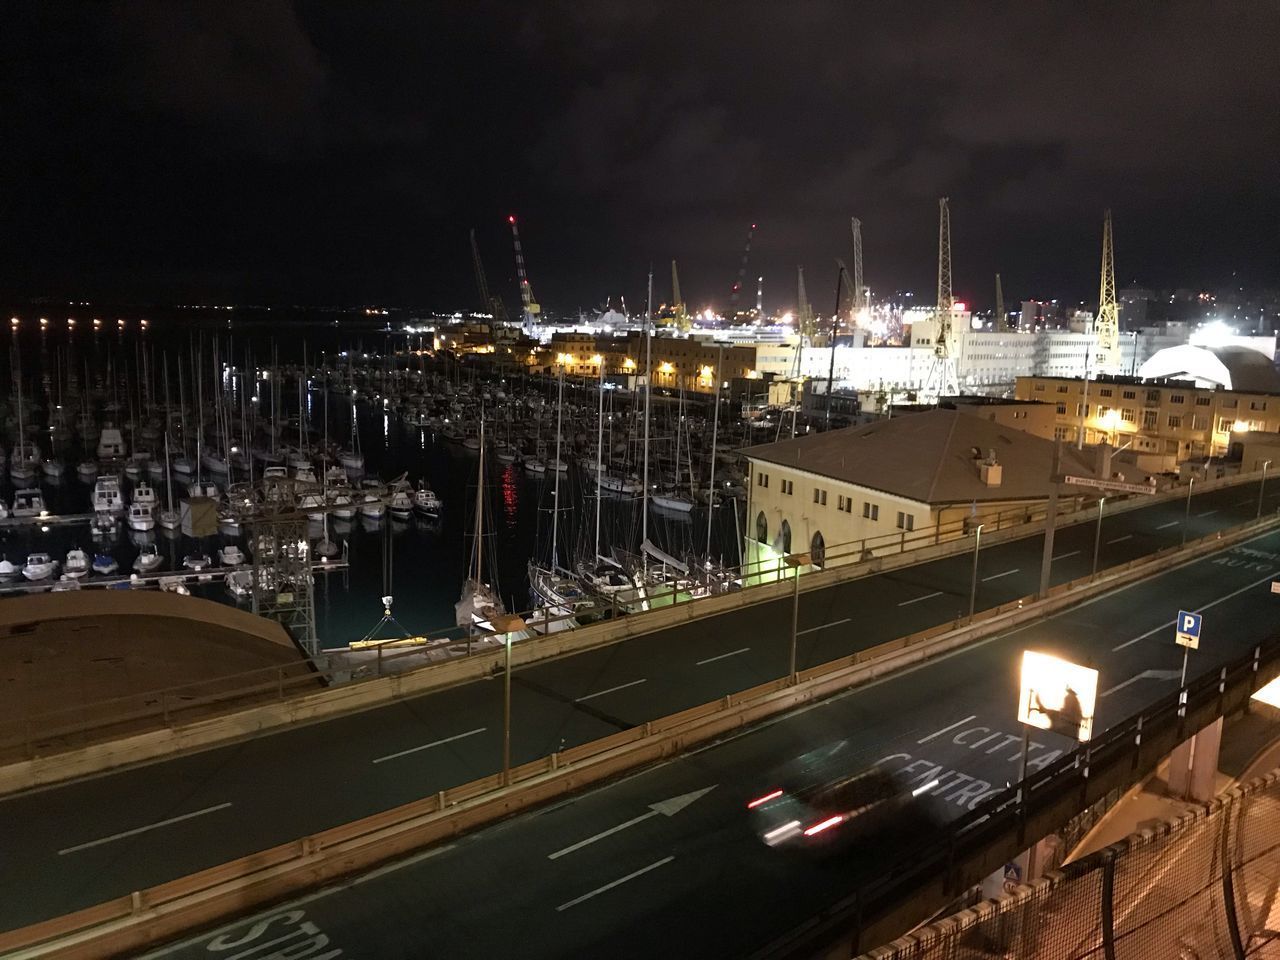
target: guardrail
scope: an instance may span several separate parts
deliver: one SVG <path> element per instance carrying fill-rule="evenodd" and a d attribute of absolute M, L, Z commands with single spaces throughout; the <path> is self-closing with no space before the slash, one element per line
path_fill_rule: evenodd
<path fill-rule="evenodd" d="M 24 957 L 97 958 L 135 951 L 235 913 L 382 863 L 430 844 L 679 753 L 732 732 L 1019 624 L 1076 604 L 1084 596 L 1098 594 L 1165 569 L 1176 554 L 1187 560 L 1277 524 L 1271 519 L 1254 522 L 1228 536 L 1216 535 L 1127 564 L 1097 579 L 1085 578 L 1053 588 L 1046 599 L 1023 598 L 984 612 L 966 624 L 937 626 L 647 723 L 513 768 L 505 785 L 499 772 L 369 817 L 64 916 L 0 934 L 0 954 L 25 949 Z M 1078 770 L 1079 753 L 1063 758 L 1028 778 L 1027 801 L 1016 808 L 1022 824 L 1019 842 L 1058 813 L 1054 800 L 1064 784 L 1079 784 L 1082 798 L 1107 781 Z M 1009 816 L 1007 791 L 978 809 L 982 814 L 962 819 L 946 846 L 944 877 L 950 887 L 969 870 L 970 837 L 987 837 L 989 817 L 1003 825 Z M 1174 746 L 1186 725 L 1203 721 L 1205 680 L 1192 683 L 1194 693 L 1174 735 L 1162 731 L 1167 710 L 1150 711 L 1143 730 L 1146 747 L 1139 746 L 1132 759 Z M 1260 647 L 1250 662 L 1250 692 L 1280 669 L 1279 641 Z M 1089 747 L 1094 771 L 1109 764 L 1131 731 L 1126 726 L 1120 733 L 1106 732 Z M 861 894 L 854 901 L 858 912 L 877 901 Z M 902 876 L 891 873 L 882 883 L 905 883 Z M 922 872 L 911 869 L 910 878 L 918 882 Z M 937 856 L 930 856 L 931 869 L 937 872 Z M 1221 693 L 1215 702 L 1226 707 Z"/>
<path fill-rule="evenodd" d="M 311 672 L 297 673 L 298 665 L 262 668 L 24 716 L 18 720 L 0 721 L 0 751 L 18 751 L 24 759 L 33 760 L 136 731 L 150 722 L 168 730 L 216 712 L 274 695 L 281 703 L 320 680 L 327 683 L 365 682 L 437 668 L 455 660 L 493 653 L 503 645 L 500 635 L 466 635 L 456 630 L 444 631 L 431 642 L 404 649 L 390 643 L 376 648 L 369 664 L 345 662 L 342 654 L 325 654 L 305 661 Z M 816 589 L 847 579 L 968 550 L 961 537 L 945 537 L 931 528 L 911 539 L 892 536 L 882 544 L 861 540 L 830 547 L 826 564 L 797 572 L 776 560 L 768 570 L 757 561 L 743 566 L 734 575 L 744 588 L 707 597 L 693 595 L 681 585 L 649 593 L 650 610 L 625 617 L 625 626 L 609 621 L 578 628 L 581 649 L 629 638 L 664 627 L 662 613 L 700 603 L 708 616 L 720 611 L 719 598 L 732 597 L 734 606 L 777 598 L 767 589 L 802 573 L 803 590 Z M 528 648 L 542 643 L 548 657 L 562 654 L 561 643 L 546 643 L 563 634 L 570 618 L 545 607 L 522 614 L 535 636 L 520 642 L 519 664 L 535 661 Z M 1044 507 L 1008 512 L 1005 523 L 988 543 L 1027 535 L 1044 520 Z M 1107 506 L 1108 515 L 1183 496 L 1177 490 Z M 1203 492 L 1254 482 L 1254 475 L 1205 482 Z M 1095 518 L 1098 510 L 1093 506 L 1073 512 L 1059 528 Z M 443 660 L 420 663 L 427 649 L 443 655 Z M 227 681 L 244 681 L 240 689 L 226 690 Z M 902 549 L 886 555 L 882 547 L 895 544 Z M 447 680 L 452 684 L 479 674 L 473 671 L 467 676 Z M 1016 517 L 1031 518 L 1029 522 L 1015 523 Z M 421 683 L 414 692 L 432 688 Z"/>
<path fill-rule="evenodd" d="M 804 960 L 839 948 L 839 955 L 853 956 L 902 934 L 957 894 L 980 881 L 1039 838 L 1049 834 L 1118 786 L 1126 786 L 1144 778 L 1178 745 L 1216 719 L 1245 709 L 1253 692 L 1280 673 L 1280 637 L 1272 637 L 1246 655 L 1200 677 L 1064 755 L 950 823 L 945 830 L 901 851 L 893 864 L 797 930 L 752 956 L 774 960 Z"/>

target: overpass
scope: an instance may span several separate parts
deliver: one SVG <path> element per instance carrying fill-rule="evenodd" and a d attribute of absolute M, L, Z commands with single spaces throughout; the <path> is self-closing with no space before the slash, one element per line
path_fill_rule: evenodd
<path fill-rule="evenodd" d="M 680 939 L 697 956 L 738 956 L 837 901 L 856 876 L 849 863 L 797 862 L 761 846 L 743 827 L 741 808 L 778 761 L 832 740 L 851 740 L 859 761 L 895 763 L 914 774 L 939 768 L 950 785 L 937 791 L 940 808 L 960 815 L 1017 776 L 1014 652 L 1026 646 L 1053 647 L 1096 662 L 1103 671 L 1101 726 L 1128 716 L 1176 688 L 1177 653 L 1164 634 L 1178 606 L 1205 610 L 1210 636 L 1221 621 L 1221 643 L 1207 642 L 1192 664 L 1198 672 L 1237 656 L 1268 634 L 1272 602 L 1265 583 L 1280 572 L 1280 533 L 1260 532 L 1251 539 L 876 681 L 552 807 L 493 826 L 313 897 L 272 924 L 313 923 L 350 955 L 420 956 L 422 943 L 460 955 L 647 955 Z M 393 807 L 499 769 L 501 720 L 497 684 L 478 682 L 183 757 L 7 798 L 3 831 L 9 869 L 0 881 L 0 925 L 7 929 L 46 919 Z M 629 728 L 774 678 L 787 670 L 791 605 L 786 597 L 521 669 L 516 673 L 514 751 L 517 763 Z M 800 609 L 800 665 L 832 660 L 951 618 L 967 604 L 972 557 L 964 554 L 804 592 Z M 1101 541 L 1104 566 L 1113 566 L 1180 542 L 1184 504 L 1165 501 L 1108 518 Z M 981 555 L 978 607 L 993 607 L 1035 591 L 1041 537 L 1028 537 L 991 547 Z M 1211 534 L 1255 515 L 1257 485 L 1232 485 L 1197 498 L 1193 535 Z M 1055 583 L 1088 574 L 1095 530 L 1084 524 L 1058 531 Z M 1032 749 L 1033 769 L 1066 747 L 1047 734 Z M 208 938 L 170 948 L 168 955 L 205 956 Z"/>

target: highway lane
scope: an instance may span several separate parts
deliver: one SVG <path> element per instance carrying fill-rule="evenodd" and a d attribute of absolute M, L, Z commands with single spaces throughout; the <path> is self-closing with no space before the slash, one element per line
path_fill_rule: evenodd
<path fill-rule="evenodd" d="M 0 835 L 9 868 L 0 879 L 0 928 L 8 928 L 87 905 L 391 807 L 437 790 L 495 772 L 501 753 L 500 684 L 482 681 L 204 752 L 0 800 Z M 513 759 L 517 764 L 776 677 L 786 669 L 792 603 L 786 599 L 741 609 L 646 637 L 520 669 L 513 688 Z M 798 662 L 808 666 L 950 619 L 967 606 L 971 556 L 961 555 L 802 595 Z M 1104 518 L 1103 564 L 1119 563 L 1180 540 L 1183 505 L 1174 501 Z M 1042 539 L 1035 536 L 982 550 L 978 609 L 1035 591 Z M 1196 496 L 1193 504 L 1191 537 L 1247 519 L 1256 511 L 1257 485 L 1250 484 Z M 1088 522 L 1058 531 L 1054 582 L 1088 573 L 1095 526 Z M 1280 484 L 1275 484 L 1266 508 L 1280 504 Z"/>
<path fill-rule="evenodd" d="M 1280 576 L 1280 532 L 1212 556 L 804 709 L 740 735 L 540 811 L 503 822 L 409 860 L 148 955 L 151 960 L 213 958 L 263 925 L 286 946 L 312 938 L 318 956 L 409 957 L 742 956 L 847 894 L 856 877 L 875 874 L 899 850 L 866 848 L 817 859 L 768 848 L 752 834 L 745 802 L 769 789 L 774 765 L 821 745 L 846 740 L 849 770 L 879 762 L 918 783 L 939 780 L 932 793 L 938 814 L 956 816 L 1019 775 L 1022 733 L 1015 719 L 1018 660 L 1025 647 L 1055 652 L 1100 668 L 1102 697 L 1095 730 L 1124 718 L 1175 689 L 1182 650 L 1173 643 L 1171 620 L 1179 607 L 1204 611 L 1204 638 L 1190 665 L 1195 676 L 1241 655 L 1280 624 L 1280 598 L 1269 593 L 1269 580 Z M 1047 764 L 1073 745 L 1049 732 L 1032 737 L 1028 761 L 1033 768 Z M 266 940 L 266 933 L 241 944 L 245 950 Z"/>

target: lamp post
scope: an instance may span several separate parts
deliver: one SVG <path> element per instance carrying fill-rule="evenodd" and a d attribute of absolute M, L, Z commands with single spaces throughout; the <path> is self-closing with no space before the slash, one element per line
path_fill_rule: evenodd
<path fill-rule="evenodd" d="M 1100 539 L 1104 509 L 1106 497 L 1101 497 L 1098 506 L 1098 512 L 1095 537 L 1091 578 L 1096 578 L 1098 568 L 1100 544 Z"/>
<path fill-rule="evenodd" d="M 973 557 L 971 580 L 971 589 L 969 607 L 969 620 L 971 621 L 974 615 L 976 600 L 976 590 L 978 579 L 978 567 L 981 535 L 983 528 L 983 524 L 979 523 L 975 529 L 975 541 Z"/>
<path fill-rule="evenodd" d="M 1266 475 L 1267 470 L 1272 461 L 1267 459 L 1263 464 L 1262 469 L 1262 474 L 1259 493 L 1257 512 L 1257 518 L 1260 519 L 1263 505 L 1263 497 Z"/>
<path fill-rule="evenodd" d="M 1194 486 L 1194 475 L 1189 480 L 1188 493 L 1185 506 L 1184 515 L 1184 521 L 1182 527 L 1182 545 L 1185 546 L 1187 539 L 1187 533 L 1189 522 L 1189 516 L 1192 494 Z"/>
<path fill-rule="evenodd" d="M 800 567 L 810 564 L 811 560 L 809 553 L 799 553 L 785 556 L 784 561 L 786 565 L 792 568 L 794 580 L 793 591 L 793 600 L 788 677 L 794 682 L 797 672 L 797 652 Z"/>
<path fill-rule="evenodd" d="M 496 631 L 504 635 L 505 653 L 503 727 L 503 752 L 502 785 L 509 785 L 510 779 L 511 684 L 511 656 L 512 634 L 527 629 L 527 623 L 518 615 L 505 615 L 493 618 L 492 625 Z"/>

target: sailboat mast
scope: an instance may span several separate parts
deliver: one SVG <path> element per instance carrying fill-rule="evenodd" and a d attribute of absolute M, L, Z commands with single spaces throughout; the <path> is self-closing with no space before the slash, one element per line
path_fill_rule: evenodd
<path fill-rule="evenodd" d="M 550 567 L 554 571 L 558 564 L 558 528 L 560 472 L 559 468 L 561 453 L 562 429 L 564 363 L 559 363 L 556 446 L 555 459 L 551 466 L 554 472 L 553 493 L 552 540 Z"/>
<path fill-rule="evenodd" d="M 170 467 L 170 404 L 169 371 L 166 352 L 164 356 L 165 424 L 164 422 L 166 491 L 167 496 L 166 505 L 168 510 L 172 511 L 174 507 L 172 488 L 172 473 Z"/>
<path fill-rule="evenodd" d="M 480 422 L 480 442 L 475 513 L 475 525 L 473 545 L 472 568 L 472 579 L 475 583 L 480 584 L 481 551 L 482 547 L 484 468 L 484 415 L 482 410 Z"/>
<path fill-rule="evenodd" d="M 710 454 L 711 460 L 708 488 L 708 507 L 706 545 L 706 555 L 709 562 L 711 555 L 711 549 L 712 527 L 715 509 L 715 483 L 716 451 L 720 405 L 721 373 L 723 353 L 723 344 L 719 347 L 715 373 L 716 381 L 713 422 L 713 429 Z"/>
<path fill-rule="evenodd" d="M 648 294 L 645 321 L 645 368 L 646 372 L 645 383 L 643 472 L 642 514 L 642 543 L 647 542 L 649 487 L 649 455 L 652 365 L 652 297 L 653 275 L 651 266 L 648 276 Z"/>
<path fill-rule="evenodd" d="M 595 533 L 595 545 L 592 557 L 592 564 L 599 555 L 600 543 L 601 502 L 603 465 L 602 460 L 604 429 L 603 413 L 604 409 L 604 394 L 603 389 L 604 363 L 602 358 L 598 371 L 598 418 L 597 441 L 596 476 Z"/>

